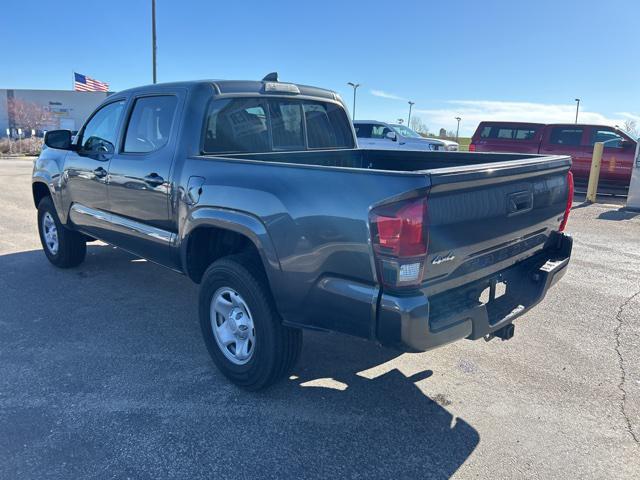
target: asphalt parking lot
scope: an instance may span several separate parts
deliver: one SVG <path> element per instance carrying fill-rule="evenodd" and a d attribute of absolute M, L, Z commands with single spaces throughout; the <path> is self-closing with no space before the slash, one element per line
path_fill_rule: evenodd
<path fill-rule="evenodd" d="M 200 336 L 196 310 L 197 287 L 183 277 L 108 246 L 91 243 L 86 262 L 75 270 L 57 270 L 46 261 L 39 244 L 30 189 L 30 161 L 0 159 L 0 478 L 353 478 L 637 478 L 640 471 L 640 215 L 621 210 L 619 205 L 575 205 L 567 228 L 576 238 L 570 271 L 541 305 L 517 321 L 515 338 L 507 342 L 460 342 L 423 354 L 400 354 L 357 339 L 306 331 L 303 355 L 291 379 L 263 393 L 250 394 L 232 387 L 213 367 Z"/>

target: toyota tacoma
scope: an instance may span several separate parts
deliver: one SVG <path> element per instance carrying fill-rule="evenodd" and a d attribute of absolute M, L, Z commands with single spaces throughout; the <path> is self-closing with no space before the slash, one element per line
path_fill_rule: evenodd
<path fill-rule="evenodd" d="M 514 332 L 513 321 L 538 303 L 567 270 L 573 240 L 564 231 L 572 203 L 571 157 L 560 155 L 360 150 L 343 100 L 333 91 L 278 81 L 274 73 L 260 81 L 198 81 L 150 85 L 112 94 L 97 108 L 75 137 L 66 129 L 46 132 L 46 148 L 34 164 L 32 187 L 43 251 L 51 263 L 60 268 L 77 267 L 85 258 L 87 242 L 100 240 L 183 274 L 199 285 L 199 319 L 205 344 L 216 366 L 235 384 L 255 391 L 287 375 L 300 355 L 303 329 L 341 332 L 406 351 L 425 351 L 459 339 L 510 338 Z"/>

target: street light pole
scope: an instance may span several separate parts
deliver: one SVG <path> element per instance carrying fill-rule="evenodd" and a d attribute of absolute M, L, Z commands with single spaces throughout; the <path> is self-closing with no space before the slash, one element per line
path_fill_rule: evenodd
<path fill-rule="evenodd" d="M 576 111 L 576 115 L 575 122 L 577 125 L 578 121 L 578 116 L 579 112 L 580 100 L 581 99 L 577 98 L 574 100 L 577 102 Z"/>
<path fill-rule="evenodd" d="M 409 113 L 407 123 L 407 125 L 410 129 L 411 127 L 411 123 L 410 125 L 412 107 L 415 103 L 416 102 L 408 101 L 409 107 Z"/>
<path fill-rule="evenodd" d="M 356 92 L 357 88 L 361 85 L 358 83 L 348 82 L 348 86 L 349 85 L 353 87 L 353 103 L 352 116 L 352 120 L 355 120 L 356 102 Z"/>
<path fill-rule="evenodd" d="M 153 84 L 157 84 L 156 53 L 157 49 L 156 40 L 156 1 L 152 0 L 152 68 Z"/>
<path fill-rule="evenodd" d="M 455 117 L 455 118 L 457 121 L 456 139 L 456 142 L 458 142 L 459 134 L 459 127 L 461 119 L 461 117 Z"/>

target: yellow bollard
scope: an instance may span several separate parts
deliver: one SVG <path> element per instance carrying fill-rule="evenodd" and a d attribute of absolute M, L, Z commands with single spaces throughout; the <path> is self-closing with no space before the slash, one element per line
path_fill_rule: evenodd
<path fill-rule="evenodd" d="M 587 201 L 592 203 L 596 201 L 597 190 L 601 166 L 604 144 L 603 142 L 595 142 L 594 147 L 593 154 L 587 191 L 586 200 Z"/>

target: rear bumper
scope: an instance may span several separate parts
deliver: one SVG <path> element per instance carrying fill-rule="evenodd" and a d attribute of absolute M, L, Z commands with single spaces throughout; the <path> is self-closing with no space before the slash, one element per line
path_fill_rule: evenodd
<path fill-rule="evenodd" d="M 572 250 L 572 238 L 559 232 L 552 248 L 547 248 L 534 256 L 490 276 L 428 298 L 423 292 L 407 296 L 382 293 L 377 318 L 377 338 L 381 343 L 409 351 L 425 351 L 462 338 L 477 339 L 491 334 L 511 323 L 542 300 L 549 289 L 566 273 Z M 482 304 L 478 299 L 482 291 L 496 282 L 503 282 L 507 285 L 504 295 Z"/>

